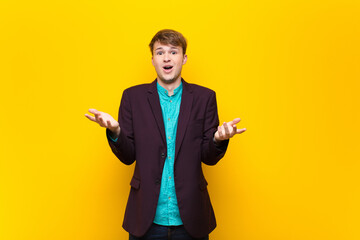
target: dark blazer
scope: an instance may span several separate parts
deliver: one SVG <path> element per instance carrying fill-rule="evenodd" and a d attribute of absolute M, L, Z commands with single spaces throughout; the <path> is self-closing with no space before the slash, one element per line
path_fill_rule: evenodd
<path fill-rule="evenodd" d="M 130 183 L 131 187 L 122 227 L 131 234 L 139 237 L 145 234 L 154 220 L 160 189 L 162 171 L 167 154 L 167 149 L 164 126 L 161 108 L 155 79 L 151 84 L 143 84 L 126 89 L 123 94 L 119 110 L 119 122 L 121 130 L 119 138 L 114 143 L 108 136 L 108 141 L 113 152 L 123 163 L 129 165 L 136 161 L 133 177 Z M 183 85 L 183 90 L 179 116 L 175 149 L 174 178 L 179 211 L 185 228 L 189 234 L 196 238 L 204 237 L 216 227 L 216 221 L 207 189 L 207 182 L 203 174 L 201 162 L 210 165 L 215 165 L 224 155 L 229 141 L 223 141 L 220 146 L 216 146 L 212 140 L 219 124 L 215 92 L 209 89 L 193 84 L 189 84 L 182 79 Z"/>

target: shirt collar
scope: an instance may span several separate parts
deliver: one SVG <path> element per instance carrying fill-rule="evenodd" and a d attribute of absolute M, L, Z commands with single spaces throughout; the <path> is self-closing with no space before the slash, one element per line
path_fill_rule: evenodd
<path fill-rule="evenodd" d="M 162 96 L 171 97 L 168 95 L 168 91 L 164 88 L 157 82 L 157 88 L 159 95 L 164 95 Z M 175 89 L 174 89 L 172 97 L 177 95 L 180 92 L 182 92 L 183 86 L 182 81 L 181 81 L 179 86 Z"/>

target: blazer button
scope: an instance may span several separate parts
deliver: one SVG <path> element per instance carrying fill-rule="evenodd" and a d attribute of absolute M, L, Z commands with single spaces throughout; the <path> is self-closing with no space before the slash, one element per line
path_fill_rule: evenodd
<path fill-rule="evenodd" d="M 160 179 L 156 179 L 155 183 L 158 185 L 162 182 L 161 181 Z"/>
<path fill-rule="evenodd" d="M 165 153 L 161 153 L 161 157 L 164 158 L 165 157 Z"/>

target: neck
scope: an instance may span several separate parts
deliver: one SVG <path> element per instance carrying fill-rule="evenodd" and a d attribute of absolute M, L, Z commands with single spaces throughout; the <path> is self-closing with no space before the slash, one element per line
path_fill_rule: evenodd
<path fill-rule="evenodd" d="M 174 89 L 175 89 L 180 86 L 181 81 L 181 77 L 180 77 L 174 81 L 168 82 L 162 81 L 158 76 L 157 81 L 159 84 L 161 86 L 167 90 L 169 95 L 169 96 L 173 95 L 173 93 Z"/>

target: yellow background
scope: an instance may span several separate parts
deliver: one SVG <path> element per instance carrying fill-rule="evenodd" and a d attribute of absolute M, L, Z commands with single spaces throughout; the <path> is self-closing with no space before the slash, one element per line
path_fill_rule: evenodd
<path fill-rule="evenodd" d="M 188 40 L 188 61 L 183 70 L 183 79 L 214 89 L 217 93 L 220 121 L 228 121 L 236 117 L 242 117 L 241 127 L 247 127 L 247 132 L 232 139 L 226 156 L 215 167 L 203 166 L 218 224 L 210 239 L 277 240 L 360 240 L 360 177 L 359 81 L 360 77 L 360 3 L 355 0 L 315 0 L 193 1 L 76 1 L 72 0 L 50 1 L 0 0 L 0 7 L 0 122 L 1 135 L 0 149 L 0 239 L 100 239 L 104 240 L 127 239 L 128 235 L 121 227 L 134 165 L 125 166 L 112 154 L 105 137 L 105 130 L 84 117 L 89 107 L 110 113 L 116 118 L 122 92 L 125 88 L 156 79 L 148 44 L 157 30 L 171 28 L 182 32 Z"/>

